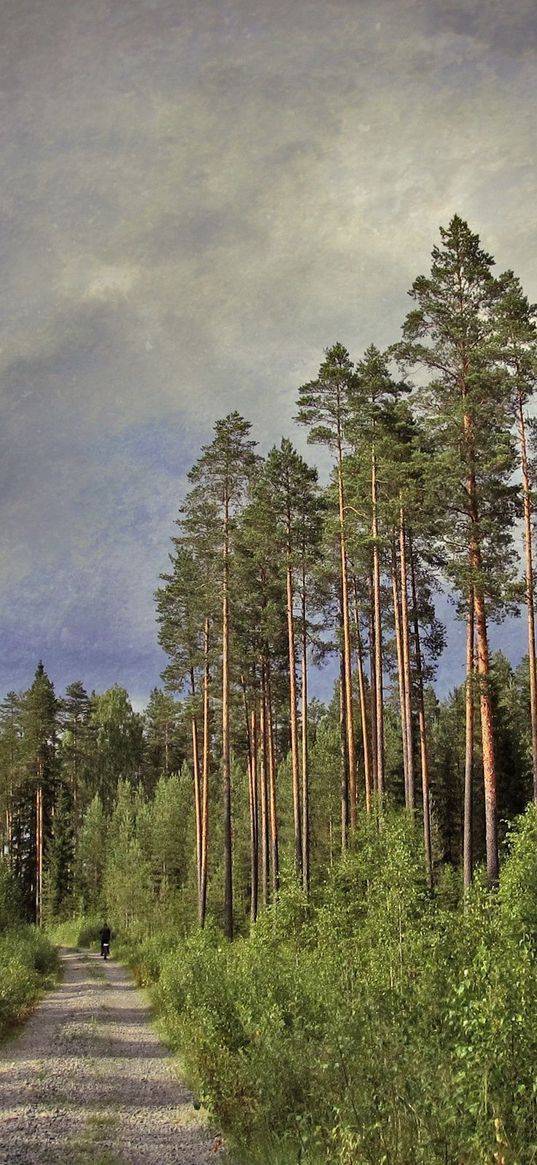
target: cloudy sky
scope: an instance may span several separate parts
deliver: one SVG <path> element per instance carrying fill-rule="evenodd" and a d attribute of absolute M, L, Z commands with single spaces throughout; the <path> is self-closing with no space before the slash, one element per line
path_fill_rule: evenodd
<path fill-rule="evenodd" d="M 325 346 L 340 338 L 356 358 L 370 341 L 382 346 L 397 339 L 413 277 L 426 270 L 438 230 L 456 211 L 466 218 L 501 267 L 515 267 L 531 299 L 537 299 L 536 182 L 537 9 L 529 0 L 355 0 L 0 0 L 2 258 L 0 340 L 2 423 L 0 554 L 0 691 L 29 686 L 39 656 L 59 689 L 77 677 L 98 690 L 119 681 L 140 703 L 158 680 L 163 661 L 156 642 L 153 593 L 164 568 L 187 472 L 217 418 L 236 408 L 251 420 L 262 449 L 290 433 L 297 386 L 316 372 Z M 462 639 L 455 628 L 441 676 L 444 689 L 461 678 Z M 522 625 L 507 644 L 514 659 L 523 651 Z"/>

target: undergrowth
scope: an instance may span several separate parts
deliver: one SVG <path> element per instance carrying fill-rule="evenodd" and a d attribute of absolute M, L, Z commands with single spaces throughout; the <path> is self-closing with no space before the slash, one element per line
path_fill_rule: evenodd
<path fill-rule="evenodd" d="M 4 1037 L 16 1025 L 22 1021 L 43 990 L 54 982 L 59 972 L 59 963 L 56 949 L 39 928 L 21 923 L 19 914 L 16 887 L 6 863 L 0 862 L 0 1037 Z"/>
<path fill-rule="evenodd" d="M 179 1050 L 192 1088 L 220 1124 L 242 1165 L 447 1165 L 536 1165 L 537 1149 L 537 816 L 532 808 L 514 826 L 498 892 L 489 892 L 479 882 L 463 901 L 456 874 L 447 870 L 432 897 L 424 878 L 420 841 L 405 814 L 388 816 L 381 831 L 367 822 L 360 830 L 352 852 L 336 865 L 324 890 L 308 903 L 294 882 L 282 891 L 276 908 L 264 912 L 248 936 L 229 945 L 213 924 L 178 942 L 170 933 L 114 947 L 151 991 L 171 1046 Z"/>

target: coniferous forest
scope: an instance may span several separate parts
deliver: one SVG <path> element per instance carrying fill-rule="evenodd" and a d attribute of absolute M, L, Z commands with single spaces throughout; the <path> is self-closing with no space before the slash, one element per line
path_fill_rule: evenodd
<path fill-rule="evenodd" d="M 250 423 L 235 411 L 220 420 L 193 464 L 172 535 L 169 565 L 156 590 L 156 621 L 167 664 L 143 714 L 135 711 L 123 687 L 89 693 L 79 678 L 58 695 L 41 661 L 27 692 L 7 692 L 0 709 L 1 917 L 7 928 L 31 923 L 38 969 L 51 969 L 44 934 L 91 942 L 106 915 L 115 935 L 115 950 L 150 987 L 171 1043 L 179 1048 L 193 1086 L 227 1134 L 240 1162 L 348 1165 L 529 1165 L 537 1160 L 537 694 L 533 566 L 535 438 L 532 398 L 537 379 L 537 314 L 513 270 L 500 273 L 469 225 L 456 215 L 438 236 L 428 273 L 415 278 L 400 336 L 386 352 L 371 344 L 352 354 L 338 341 L 323 349 L 314 379 L 296 388 L 295 440 L 312 448 L 306 459 L 288 435 L 261 457 Z M 447 637 L 436 608 L 447 591 L 464 632 L 465 682 L 440 700 L 434 688 Z M 490 647 L 490 627 L 515 614 L 527 623 L 527 656 L 516 666 Z M 28 937 L 0 992 L 0 1023 L 31 991 Z M 326 665 L 336 677 L 329 703 L 311 697 L 313 672 Z"/>

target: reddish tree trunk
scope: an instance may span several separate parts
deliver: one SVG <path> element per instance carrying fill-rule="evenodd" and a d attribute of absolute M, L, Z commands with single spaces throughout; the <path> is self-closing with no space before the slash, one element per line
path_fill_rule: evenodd
<path fill-rule="evenodd" d="M 526 598 L 527 610 L 530 705 L 530 713 L 532 748 L 533 794 L 537 806 L 537 670 L 535 632 L 535 616 L 533 562 L 531 490 L 526 435 L 526 430 L 522 394 L 518 392 L 518 423 L 521 460 L 523 497 Z"/>
<path fill-rule="evenodd" d="M 410 646 L 410 623 L 408 601 L 408 583 L 405 515 L 402 505 L 400 509 L 399 533 L 400 565 L 401 583 L 400 587 L 401 595 L 401 618 L 403 661 L 403 666 L 405 679 L 404 687 L 407 752 L 408 796 L 408 807 L 413 812 L 415 805 L 415 782 L 413 736 L 411 655 Z"/>
<path fill-rule="evenodd" d="M 307 651 L 306 602 L 306 579 L 304 569 L 302 575 L 302 625 L 301 648 L 301 738 L 302 780 L 302 875 L 304 892 L 309 895 L 310 881 L 310 831 L 309 808 L 308 717 L 308 674 Z"/>
<path fill-rule="evenodd" d="M 384 721 L 383 688 L 382 633 L 381 597 L 380 584 L 380 557 L 378 515 L 378 495 L 376 461 L 375 453 L 373 450 L 371 474 L 373 562 L 373 603 L 375 636 L 374 669 L 376 719 L 377 792 L 381 799 L 384 792 Z"/>
<path fill-rule="evenodd" d="M 223 821 L 224 843 L 224 929 L 226 937 L 231 941 L 234 933 L 233 904 L 232 835 L 232 801 L 230 751 L 230 672 L 229 668 L 230 632 L 229 601 L 229 499 L 225 498 L 223 566 L 222 620 L 222 756 L 223 778 Z"/>
<path fill-rule="evenodd" d="M 405 685 L 400 600 L 398 571 L 395 544 L 392 544 L 392 593 L 394 613 L 394 629 L 396 648 L 398 685 L 401 726 L 405 806 L 409 809 L 408 748 L 406 713 Z"/>
<path fill-rule="evenodd" d="M 429 887 L 433 888 L 433 868 L 431 826 L 430 795 L 430 780 L 423 680 L 423 673 L 417 600 L 414 558 L 411 538 L 409 558 L 414 626 L 416 673 L 418 701 L 418 714 L 422 791 L 423 823 L 425 862 Z"/>
<path fill-rule="evenodd" d="M 352 670 L 352 658 L 349 613 L 348 573 L 346 542 L 345 505 L 343 474 L 343 465 L 341 449 L 338 449 L 338 491 L 341 571 L 341 599 L 343 642 L 343 662 L 345 678 L 344 693 L 345 728 L 347 757 L 349 823 L 352 830 L 356 825 L 357 786 L 356 771 L 356 753 L 354 723 Z"/>
<path fill-rule="evenodd" d="M 372 780 L 370 750 L 369 721 L 367 706 L 367 695 L 364 668 L 364 657 L 362 640 L 360 628 L 360 613 L 359 609 L 356 577 L 353 581 L 354 599 L 354 612 L 357 648 L 357 658 L 361 727 L 364 768 L 365 804 L 367 813 L 371 813 Z"/>
<path fill-rule="evenodd" d="M 340 732 L 341 754 L 341 847 L 343 853 L 347 849 L 349 825 L 349 790 L 348 767 L 348 754 L 346 737 L 345 690 L 346 679 L 345 674 L 345 666 L 342 654 L 340 660 Z"/>
<path fill-rule="evenodd" d="M 260 791 L 261 813 L 261 878 L 262 900 L 264 906 L 268 906 L 269 896 L 269 825 L 268 802 L 268 744 L 267 721 L 267 698 L 265 665 L 262 663 L 261 674 L 260 719 L 259 737 L 260 741 Z"/>
<path fill-rule="evenodd" d="M 293 607 L 294 603 L 293 581 L 291 568 L 288 564 L 286 575 L 288 649 L 289 667 L 289 698 L 291 753 L 294 830 L 294 850 L 295 870 L 298 877 L 302 880 L 302 832 L 300 794 L 298 738 L 297 696 L 296 673 L 296 655 L 294 613 Z"/>
<path fill-rule="evenodd" d="M 474 603 L 473 588 L 470 588 L 468 600 L 466 644 L 466 682 L 465 705 L 465 763 L 464 796 L 463 853 L 464 883 L 465 889 L 469 888 L 473 879 L 473 771 L 474 749 Z"/>
<path fill-rule="evenodd" d="M 43 765 L 39 762 L 40 771 L 36 791 L 36 875 L 35 898 L 36 924 L 39 928 L 42 924 L 43 888 L 44 831 L 43 792 Z"/>
<path fill-rule="evenodd" d="M 210 729 L 210 681 L 209 658 L 209 619 L 206 617 L 204 631 L 204 668 L 203 691 L 203 730 L 202 753 L 202 782 L 201 805 L 201 863 L 200 904 L 201 926 L 205 923 L 207 904 L 208 878 L 208 852 L 209 818 L 208 810 L 209 800 Z"/>
<path fill-rule="evenodd" d="M 273 715 L 272 686 L 270 660 L 267 660 L 267 682 L 266 686 L 267 704 L 268 769 L 269 785 L 269 815 L 272 868 L 272 881 L 273 897 L 275 902 L 279 889 L 280 880 L 279 869 L 279 834 L 277 810 L 276 783 L 276 762 Z"/>

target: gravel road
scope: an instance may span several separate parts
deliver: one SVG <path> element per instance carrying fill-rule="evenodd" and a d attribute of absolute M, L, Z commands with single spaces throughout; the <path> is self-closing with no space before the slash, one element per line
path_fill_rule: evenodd
<path fill-rule="evenodd" d="M 64 979 L 61 985 L 43 1000 L 20 1034 L 0 1047 L 0 1165 L 108 1165 L 207 1165 L 222 1160 L 218 1139 L 211 1134 L 192 1105 L 192 1094 L 177 1080 L 171 1057 L 152 1027 L 147 1003 L 120 966 L 95 954 L 63 950 Z"/>

